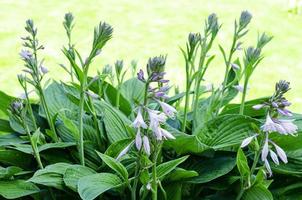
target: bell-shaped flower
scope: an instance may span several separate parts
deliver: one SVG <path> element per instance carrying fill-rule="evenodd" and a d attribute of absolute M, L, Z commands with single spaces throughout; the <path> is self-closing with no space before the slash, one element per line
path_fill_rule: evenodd
<path fill-rule="evenodd" d="M 237 85 L 233 86 L 233 87 L 240 92 L 243 92 L 244 88 L 244 87 L 240 85 Z"/>
<path fill-rule="evenodd" d="M 274 146 L 276 150 L 277 154 L 281 160 L 285 163 L 287 163 L 288 162 L 287 157 L 287 156 L 284 150 L 275 143 L 273 141 L 272 143 Z"/>
<path fill-rule="evenodd" d="M 265 167 L 269 175 L 270 178 L 272 175 L 272 171 L 269 163 L 267 159 L 265 160 L 264 161 Z"/>
<path fill-rule="evenodd" d="M 142 139 L 140 131 L 140 129 L 138 129 L 135 139 L 135 143 L 137 150 L 140 150 L 142 146 Z"/>
<path fill-rule="evenodd" d="M 158 127 L 160 123 L 165 122 L 167 120 L 167 116 L 165 114 L 155 110 L 148 109 L 148 112 L 150 120 L 150 127 L 154 132 L 153 128 L 154 128 Z"/>
<path fill-rule="evenodd" d="M 147 125 L 144 120 L 142 115 L 141 108 L 138 108 L 137 116 L 133 122 L 132 125 L 134 128 L 138 128 L 143 127 L 141 128 L 147 129 L 148 126 Z"/>
<path fill-rule="evenodd" d="M 116 160 L 118 160 L 126 154 L 127 154 L 130 149 L 130 148 L 133 143 L 132 141 L 128 146 L 125 146 L 127 147 L 123 149 L 117 157 Z"/>
<path fill-rule="evenodd" d="M 270 156 L 273 161 L 275 164 L 279 165 L 279 162 L 278 157 L 276 153 L 274 151 L 270 150 Z"/>
<path fill-rule="evenodd" d="M 240 147 L 243 148 L 250 144 L 250 142 L 253 142 L 251 141 L 259 135 L 257 134 L 254 135 L 246 138 L 245 138 L 242 142 Z"/>
<path fill-rule="evenodd" d="M 256 105 L 255 106 L 254 104 L 253 109 L 258 110 L 262 109 L 265 105 L 263 104 L 258 104 Z"/>
<path fill-rule="evenodd" d="M 280 124 L 273 121 L 269 114 L 268 114 L 266 118 L 266 120 L 265 124 L 261 126 L 261 129 L 265 132 L 278 132 L 282 134 L 286 134 L 286 131 Z"/>
<path fill-rule="evenodd" d="M 147 136 L 143 136 L 143 147 L 145 152 L 149 157 L 151 153 L 151 150 L 149 140 Z"/>
<path fill-rule="evenodd" d="M 266 134 L 266 136 L 263 147 L 262 146 L 261 159 L 263 161 L 267 160 L 268 153 L 269 153 L 268 138 L 268 134 Z"/>
<path fill-rule="evenodd" d="M 175 138 L 171 133 L 164 129 L 160 128 L 161 133 L 163 138 L 166 139 L 175 139 Z"/>
<path fill-rule="evenodd" d="M 293 116 L 292 112 L 284 108 L 280 109 L 282 108 L 277 108 L 278 113 L 285 116 L 289 116 L 289 117 Z"/>
<path fill-rule="evenodd" d="M 174 107 L 164 102 L 158 101 L 158 102 L 160 105 L 163 111 L 166 115 L 170 117 L 174 117 L 174 116 L 177 111 Z"/>
<path fill-rule="evenodd" d="M 276 122 L 282 126 L 284 130 L 284 134 L 288 135 L 286 134 L 295 135 L 293 134 L 297 133 L 298 128 L 293 122 L 293 120 L 278 120 L 278 122 Z"/>

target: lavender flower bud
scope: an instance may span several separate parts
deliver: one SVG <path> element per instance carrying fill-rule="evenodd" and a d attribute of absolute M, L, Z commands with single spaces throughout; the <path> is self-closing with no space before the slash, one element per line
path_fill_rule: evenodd
<path fill-rule="evenodd" d="M 32 57 L 32 53 L 30 51 L 26 50 L 20 50 L 22 51 L 18 54 L 20 55 L 22 59 L 26 60 L 30 60 Z"/>
<path fill-rule="evenodd" d="M 244 89 L 243 86 L 239 85 L 237 85 L 233 86 L 233 87 L 240 92 L 243 92 Z"/>
<path fill-rule="evenodd" d="M 259 59 L 261 51 L 259 48 L 249 47 L 248 48 L 245 53 L 246 61 L 248 63 L 254 62 L 255 60 Z"/>
<path fill-rule="evenodd" d="M 21 99 L 16 99 L 18 100 L 14 100 L 11 104 L 10 106 L 10 110 L 11 110 L 13 114 L 20 114 L 23 108 L 23 103 Z"/>
<path fill-rule="evenodd" d="M 271 42 L 269 41 L 273 38 L 272 37 L 267 35 L 264 33 L 263 32 L 259 38 L 258 36 L 257 48 L 261 49 L 269 42 Z"/>
<path fill-rule="evenodd" d="M 43 66 L 41 66 L 40 69 L 43 74 L 47 74 L 49 72 L 47 68 Z"/>
<path fill-rule="evenodd" d="M 112 66 L 108 64 L 106 65 L 105 65 L 102 71 L 102 74 L 105 75 L 111 75 L 112 73 Z"/>
<path fill-rule="evenodd" d="M 86 91 L 86 94 L 92 98 L 94 99 L 98 99 L 100 97 L 98 95 L 92 92 L 88 91 Z"/>
<path fill-rule="evenodd" d="M 137 74 L 137 77 L 140 81 L 145 82 L 144 73 L 142 69 L 141 68 Z"/>
<path fill-rule="evenodd" d="M 279 107 L 277 103 L 276 102 L 272 102 L 272 106 L 275 108 L 278 108 Z"/>
<path fill-rule="evenodd" d="M 212 13 L 212 14 L 208 16 L 208 20 L 207 22 L 208 26 L 208 30 L 210 30 L 213 35 L 216 35 L 219 29 L 218 20 L 217 15 L 214 13 Z"/>
<path fill-rule="evenodd" d="M 264 104 L 256 104 L 258 105 L 254 105 L 253 108 L 253 109 L 258 110 L 259 110 L 265 106 Z"/>
<path fill-rule="evenodd" d="M 151 153 L 151 150 L 149 140 L 147 136 L 143 136 L 143 147 L 145 152 L 149 157 Z"/>
<path fill-rule="evenodd" d="M 65 29 L 69 30 L 67 29 L 71 30 L 72 28 L 72 23 L 74 19 L 74 15 L 73 17 L 72 13 L 68 12 L 70 13 L 66 13 L 64 17 L 64 21 L 63 24 L 65 28 Z"/>
<path fill-rule="evenodd" d="M 149 59 L 147 65 L 147 70 L 149 75 L 151 75 L 153 73 L 159 73 L 164 71 L 164 69 L 166 62 L 166 56 L 161 55 L 156 57 L 150 58 Z"/>
<path fill-rule="evenodd" d="M 235 69 L 235 71 L 240 69 L 240 66 L 235 63 L 231 63 L 231 67 L 232 67 L 234 71 Z"/>
<path fill-rule="evenodd" d="M 200 34 L 198 33 L 189 33 L 188 39 L 189 45 L 192 51 L 194 51 L 194 50 L 196 46 L 200 40 Z"/>
<path fill-rule="evenodd" d="M 115 66 L 116 74 L 119 76 L 121 74 L 123 67 L 124 63 L 123 65 L 123 60 L 118 60 L 115 62 Z"/>
<path fill-rule="evenodd" d="M 122 150 L 118 156 L 117 156 L 116 160 L 118 160 L 126 154 L 127 154 L 130 149 L 130 148 L 133 143 L 131 143 L 127 146 L 126 147 L 126 148 Z"/>
<path fill-rule="evenodd" d="M 140 133 L 140 129 L 138 129 L 135 139 L 135 143 L 137 150 L 140 150 L 142 146 L 142 138 Z"/>
<path fill-rule="evenodd" d="M 250 22 L 252 18 L 252 15 L 247 11 L 243 11 L 241 14 L 239 21 L 239 28 L 242 29 L 246 27 Z"/>
<path fill-rule="evenodd" d="M 289 90 L 290 90 L 290 82 L 288 82 L 284 80 L 280 80 L 277 84 L 276 82 L 275 90 L 278 92 L 285 93 Z"/>

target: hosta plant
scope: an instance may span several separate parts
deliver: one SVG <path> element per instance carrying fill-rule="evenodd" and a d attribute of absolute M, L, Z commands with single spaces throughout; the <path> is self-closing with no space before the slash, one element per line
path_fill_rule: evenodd
<path fill-rule="evenodd" d="M 245 10 L 234 23 L 230 47 L 218 45 L 216 40 L 222 29 L 216 14 L 211 14 L 206 20 L 201 32 L 189 34 L 186 45 L 180 49 L 185 61 L 185 91 L 180 91 L 178 87 L 173 88 L 166 76 L 166 55 L 151 56 L 144 66 L 132 61 L 128 68 L 122 59 L 98 69 L 95 75 L 91 76 L 90 69 L 96 57 L 101 57 L 114 32 L 109 24 L 102 22 L 94 29 L 90 52 L 81 53 L 73 40 L 74 17 L 70 12 L 65 15 L 63 23 L 67 37 L 66 46 L 62 47 L 62 52 L 66 58 L 59 66 L 48 67 L 39 53 L 45 49 L 39 40 L 39 33 L 33 21 L 27 19 L 25 29 L 27 33 L 23 38 L 23 48 L 19 54 L 25 65 L 17 77 L 23 92 L 17 98 L 0 91 L 0 197 L 6 199 L 82 199 L 86 200 L 99 199 L 235 199 L 260 200 L 279 199 L 301 199 L 302 161 L 301 115 L 287 110 L 291 103 L 286 98 L 286 93 L 290 88 L 289 82 L 276 80 L 275 91 L 272 95 L 251 100 L 247 100 L 250 79 L 255 70 L 261 70 L 260 65 L 264 58 L 263 53 L 273 37 L 260 33 L 254 46 L 245 46 L 244 38 L 248 33 L 248 27 L 253 16 Z M 225 66 L 223 79 L 217 87 L 204 82 L 213 59 L 222 59 Z M 61 66 L 70 78 L 67 82 L 49 79 L 48 71 Z M 239 104 L 232 102 L 238 95 L 241 100 Z M 214 56 L 213 49 L 217 49 L 221 52 Z"/>

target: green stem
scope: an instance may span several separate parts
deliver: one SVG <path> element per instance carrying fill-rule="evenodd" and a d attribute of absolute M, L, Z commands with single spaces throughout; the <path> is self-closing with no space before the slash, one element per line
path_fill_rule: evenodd
<path fill-rule="evenodd" d="M 117 89 L 116 102 L 116 108 L 119 109 L 119 108 L 120 104 L 119 106 L 120 98 L 120 87 L 119 83 Z"/>
<path fill-rule="evenodd" d="M 157 175 L 156 166 L 158 154 L 158 149 L 156 143 L 155 146 L 153 159 L 152 174 L 152 200 L 157 200 Z"/>
<path fill-rule="evenodd" d="M 190 96 L 189 98 L 190 86 L 191 86 L 189 78 L 190 78 L 189 71 L 189 65 L 187 60 L 186 63 L 186 90 L 185 99 L 184 116 L 182 126 L 182 132 L 185 132 L 187 119 L 188 108 L 189 104 Z"/>
<path fill-rule="evenodd" d="M 247 87 L 249 78 L 247 76 L 244 82 L 244 85 L 242 97 L 241 101 L 240 110 L 239 114 L 243 115 L 244 113 L 245 100 L 247 91 Z"/>
<path fill-rule="evenodd" d="M 82 83 L 81 86 L 80 100 L 79 107 L 79 116 L 78 122 L 79 120 L 79 138 L 78 145 L 79 153 L 79 157 L 81 165 L 85 166 L 84 149 L 83 129 L 83 120 L 84 110 L 85 96 L 84 83 Z"/>

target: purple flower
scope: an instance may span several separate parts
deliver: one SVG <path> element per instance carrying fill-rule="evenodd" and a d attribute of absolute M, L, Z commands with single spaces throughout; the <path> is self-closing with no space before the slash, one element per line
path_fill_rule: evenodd
<path fill-rule="evenodd" d="M 98 95 L 92 92 L 88 91 L 86 91 L 86 94 L 92 98 L 94 99 L 98 99 L 100 97 Z"/>
<path fill-rule="evenodd" d="M 282 105 L 285 106 L 290 106 L 291 104 L 288 100 L 282 99 L 281 102 Z"/>
<path fill-rule="evenodd" d="M 141 108 L 139 106 L 137 116 L 133 123 L 132 124 L 133 127 L 135 128 L 139 128 L 141 127 L 145 129 L 148 127 L 146 123 L 145 123 L 141 112 Z"/>
<path fill-rule="evenodd" d="M 271 118 L 269 114 L 268 113 L 265 124 L 261 126 L 261 129 L 265 132 L 278 132 L 282 134 L 285 134 L 286 132 L 282 126 L 278 123 L 274 122 Z"/>
<path fill-rule="evenodd" d="M 279 162 L 278 157 L 276 153 L 274 151 L 270 150 L 270 156 L 273 161 L 275 164 L 279 165 Z"/>
<path fill-rule="evenodd" d="M 237 85 L 233 86 L 233 87 L 240 92 L 243 92 L 244 88 L 244 87 L 240 85 Z"/>
<path fill-rule="evenodd" d="M 231 67 L 232 67 L 234 71 L 235 69 L 235 71 L 240 69 L 239 65 L 235 64 L 236 63 L 231 63 Z"/>
<path fill-rule="evenodd" d="M 266 132 L 266 137 L 264 143 L 261 154 L 261 160 L 263 161 L 267 160 L 268 152 L 269 152 L 268 139 L 268 135 Z"/>
<path fill-rule="evenodd" d="M 254 105 L 253 108 L 253 109 L 258 110 L 259 110 L 265 106 L 264 104 L 256 104 L 258 105 Z"/>
<path fill-rule="evenodd" d="M 20 55 L 22 59 L 28 60 L 31 59 L 32 55 L 32 53 L 30 51 L 26 50 L 21 50 L 20 54 L 18 55 Z"/>
<path fill-rule="evenodd" d="M 283 109 L 277 108 L 278 113 L 285 116 L 290 116 L 288 117 L 292 116 L 292 112 L 284 108 Z"/>
<path fill-rule="evenodd" d="M 275 108 L 278 108 L 279 106 L 276 102 L 272 102 L 272 106 Z"/>
<path fill-rule="evenodd" d="M 127 147 L 123 149 L 117 157 L 116 160 L 118 160 L 126 154 L 127 154 L 130 149 L 130 148 L 132 144 L 131 142 L 128 146 L 125 146 Z"/>
<path fill-rule="evenodd" d="M 248 137 L 242 141 L 241 146 L 239 147 L 243 148 L 250 144 L 251 141 L 259 135 L 257 134 L 254 135 L 249 137 Z"/>
<path fill-rule="evenodd" d="M 149 157 L 151 153 L 151 152 L 149 140 L 147 136 L 143 136 L 143 147 L 145 152 Z"/>
<path fill-rule="evenodd" d="M 162 132 L 162 137 L 167 140 L 168 139 L 175 139 L 175 138 L 171 133 L 164 129 L 160 128 L 161 134 Z"/>
<path fill-rule="evenodd" d="M 272 175 L 272 171 L 271 168 L 267 159 L 265 161 L 264 159 L 265 166 L 267 170 L 268 174 L 269 172 L 269 177 L 273 176 Z"/>
<path fill-rule="evenodd" d="M 49 71 L 46 67 L 42 66 L 41 65 L 40 69 L 43 74 L 47 74 Z"/>
<path fill-rule="evenodd" d="M 156 127 L 160 125 L 159 124 L 166 121 L 167 120 L 167 116 L 163 113 L 161 113 L 158 111 L 153 110 L 149 109 L 148 108 L 148 112 L 150 120 L 150 127 L 151 129 Z"/>
<path fill-rule="evenodd" d="M 280 159 L 285 163 L 287 163 L 288 162 L 286 154 L 284 150 L 276 144 L 273 142 L 272 143 L 274 146 Z"/>
<path fill-rule="evenodd" d="M 144 74 L 143 70 L 141 68 L 137 74 L 137 76 L 139 80 L 144 82 L 145 81 Z"/>
<path fill-rule="evenodd" d="M 140 150 L 142 146 L 142 140 L 140 132 L 140 129 L 138 129 L 135 139 L 135 143 L 137 150 Z"/>
<path fill-rule="evenodd" d="M 292 124 L 293 120 L 278 120 L 278 123 L 282 126 L 285 131 L 284 132 L 287 136 L 287 134 L 294 135 L 296 133 L 297 133 L 298 128 L 293 122 Z"/>
<path fill-rule="evenodd" d="M 174 117 L 174 116 L 177 111 L 174 107 L 164 102 L 158 101 L 158 102 L 160 105 L 163 111 L 166 115 L 170 117 Z"/>

